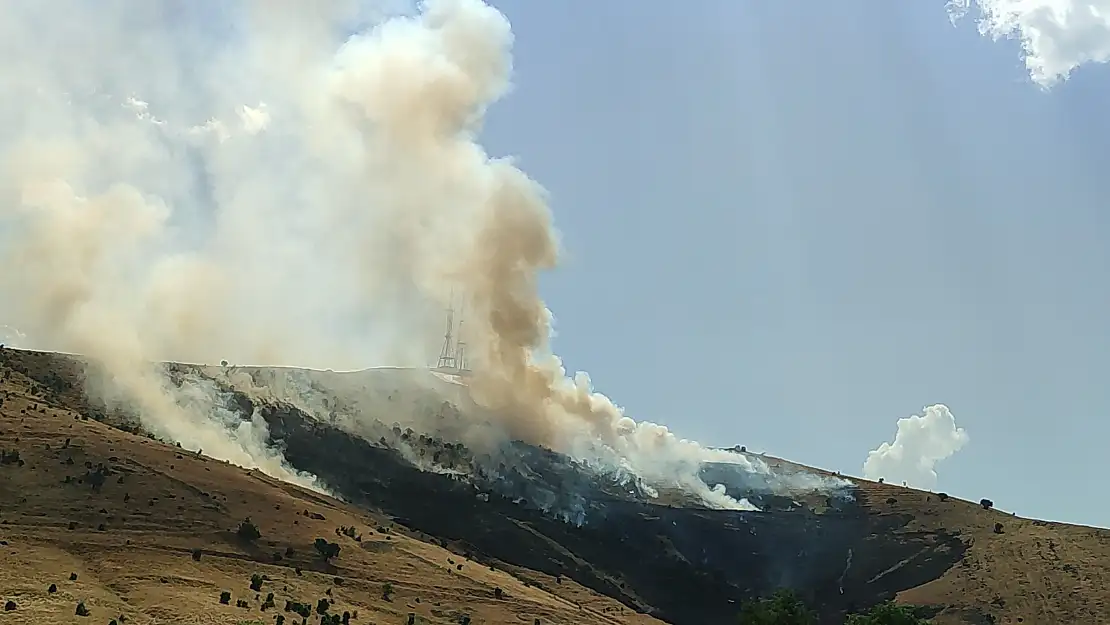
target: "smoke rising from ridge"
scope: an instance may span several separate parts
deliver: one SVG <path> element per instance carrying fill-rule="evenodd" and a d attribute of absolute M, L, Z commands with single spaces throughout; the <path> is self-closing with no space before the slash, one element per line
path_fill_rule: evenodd
<path fill-rule="evenodd" d="M 937 486 L 936 465 L 959 451 L 970 441 L 965 429 L 956 427 L 955 418 L 946 406 L 938 404 L 924 408 L 923 414 L 900 419 L 897 423 L 897 432 L 892 443 L 885 442 L 869 453 L 863 468 L 864 477 L 874 480 L 882 478 L 891 483 L 905 482 L 913 488 L 931 489 Z"/>
<path fill-rule="evenodd" d="M 508 159 L 490 158 L 477 141 L 483 115 L 510 88 L 512 32 L 504 16 L 479 0 L 429 0 L 412 14 L 383 17 L 396 9 L 383 3 L 372 10 L 351 1 L 147 3 L 13 0 L 0 27 L 0 121 L 0 231 L 12 233 L 0 242 L 0 320 L 22 329 L 34 347 L 86 354 L 105 367 L 109 384 L 152 430 L 286 479 L 312 481 L 291 471 L 265 443 L 264 424 L 237 426 L 218 415 L 219 390 L 193 379 L 177 390 L 149 363 L 161 360 L 248 363 L 350 369 L 379 364 L 424 366 L 439 345 L 442 308 L 455 293 L 463 296 L 472 365 L 471 395 L 511 436 L 695 492 L 713 506 L 749 508 L 697 479 L 699 463 L 711 459 L 765 471 L 743 457 L 678 439 L 662 425 L 634 422 L 609 399 L 593 391 L 585 373 L 569 378 L 549 348 L 550 315 L 538 293 L 538 273 L 556 266 L 559 248 L 543 189 Z M 352 24 L 373 24 L 351 35 Z"/>

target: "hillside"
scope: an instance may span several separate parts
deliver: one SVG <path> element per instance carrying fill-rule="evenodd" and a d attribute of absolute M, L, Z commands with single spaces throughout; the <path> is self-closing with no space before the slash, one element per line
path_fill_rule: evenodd
<path fill-rule="evenodd" d="M 443 381 L 414 380 L 402 370 L 345 373 L 239 370 L 249 383 L 220 368 L 169 366 L 169 376 L 203 376 L 218 383 L 240 417 L 260 416 L 294 468 L 315 474 L 347 503 L 146 437 L 127 416 L 85 399 L 87 366 L 72 357 L 6 349 L 0 353 L 0 448 L 9 452 L 0 468 L 0 539 L 7 558 L 0 570 L 0 601 L 15 602 L 3 623 L 106 622 L 124 613 L 130 623 L 273 622 L 289 601 L 315 604 L 323 597 L 335 604 L 330 613 L 358 612 L 357 623 L 458 622 L 467 614 L 473 623 L 673 623 L 685 625 L 734 621 L 739 602 L 786 586 L 819 606 L 824 622 L 836 624 L 843 614 L 889 599 L 932 607 L 936 623 L 1110 623 L 1110 531 L 1020 519 L 974 503 L 891 485 L 858 481 L 846 492 L 789 496 L 734 474 L 728 465 L 705 467 L 704 478 L 758 504 L 763 512 L 709 510 L 666 492 L 653 499 L 627 483 L 586 469 L 557 454 L 518 443 L 502 445 L 494 458 L 443 438 L 454 431 L 464 438 L 475 435 L 457 424 L 458 387 Z M 326 562 L 312 546 L 318 536 L 341 545 L 339 557 Z M 262 535 L 251 544 L 235 535 L 241 521 L 249 517 Z M 417 426 L 436 422 L 435 437 L 400 426 L 407 421 Z M 252 574 L 268 576 L 257 593 L 249 589 Z M 74 615 L 79 600 L 92 612 L 91 620 Z M 274 593 L 275 609 L 259 610 L 269 591 Z M 354 423 L 343 421 L 352 411 L 373 416 Z M 779 470 L 811 471 L 782 461 Z M 231 592 L 230 605 L 220 605 L 220 592 Z"/>

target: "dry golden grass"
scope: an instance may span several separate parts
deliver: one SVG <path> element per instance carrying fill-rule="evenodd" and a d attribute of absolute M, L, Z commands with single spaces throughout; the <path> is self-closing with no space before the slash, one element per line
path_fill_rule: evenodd
<path fill-rule="evenodd" d="M 283 610 L 288 599 L 314 605 L 323 597 L 333 603 L 331 613 L 358 612 L 352 623 L 401 624 L 413 613 L 417 623 L 457 623 L 464 613 L 477 623 L 584 625 L 588 624 L 659 623 L 567 580 L 525 585 L 529 573 L 483 565 L 417 538 L 400 527 L 345 504 L 244 469 L 111 428 L 30 394 L 28 379 L 14 372 L 0 387 L 0 449 L 19 451 L 21 462 L 0 466 L 0 620 L 5 625 L 104 624 L 123 615 L 129 624 L 195 624 L 272 623 L 279 613 L 290 623 L 301 621 Z M 329 565 L 316 554 L 312 543 L 318 536 L 341 545 L 341 554 Z M 99 493 L 79 480 L 101 463 L 111 471 Z M 234 534 L 241 520 L 250 517 L 262 534 L 252 546 Z M 362 541 L 335 533 L 342 526 L 357 527 Z M 268 577 L 259 593 L 249 590 L 254 573 Z M 261 612 L 260 603 L 272 591 L 277 608 Z M 92 615 L 76 616 L 77 602 L 83 602 Z M 231 605 L 220 605 L 220 592 L 231 592 Z M 8 600 L 16 603 L 15 611 L 1 611 Z M 235 607 L 238 599 L 247 600 L 249 608 Z M 393 590 L 388 600 L 382 594 L 387 584 Z"/>
<path fill-rule="evenodd" d="M 985 622 L 975 618 L 976 611 L 992 614 L 998 625 L 1022 623 L 1034 625 L 1101 625 L 1110 623 L 1110 530 L 1025 519 L 994 509 L 985 509 L 978 504 L 899 486 L 861 482 L 861 486 L 875 513 L 910 515 L 913 519 L 904 531 L 911 532 L 942 527 L 957 532 L 969 547 L 962 561 L 937 580 L 899 594 L 898 602 L 919 605 L 948 605 L 952 607 L 933 621 L 941 625 Z M 1001 533 L 996 533 L 996 524 L 1001 524 Z"/>

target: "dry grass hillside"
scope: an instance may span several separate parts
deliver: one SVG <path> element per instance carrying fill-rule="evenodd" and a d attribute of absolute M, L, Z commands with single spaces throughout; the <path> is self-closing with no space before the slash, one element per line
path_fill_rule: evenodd
<path fill-rule="evenodd" d="M 318 602 L 327 600 L 329 614 L 350 615 L 351 624 L 462 623 L 468 615 L 473 623 L 607 624 L 658 622 L 566 580 L 549 592 L 523 582 L 527 577 L 498 562 L 478 563 L 367 512 L 247 470 L 110 427 L 54 403 L 32 389 L 38 385 L 9 368 L 0 384 L 0 447 L 5 453 L 0 473 L 0 597 L 0 624 L 130 623 L 227 624 L 302 622 L 286 602 L 304 603 L 313 609 L 309 623 L 319 623 Z M 340 545 L 339 556 L 328 562 L 313 548 L 317 537 Z M 236 535 L 240 523 L 249 517 L 261 536 L 249 542 Z M 250 589 L 254 575 L 263 576 L 259 590 Z M 227 605 L 220 603 L 223 591 L 231 594 Z M 76 614 L 82 603 L 90 616 Z M 340 530 L 354 527 L 353 538 Z M 263 605 L 272 592 L 273 607 Z"/>
<path fill-rule="evenodd" d="M 302 623 L 298 603 L 312 609 L 308 623 L 321 623 L 318 603 L 328 601 L 327 614 L 358 624 L 446 623 L 580 624 L 661 623 L 642 611 L 681 625 L 731 623 L 740 601 L 787 584 L 822 610 L 822 624 L 841 624 L 845 613 L 889 599 L 928 608 L 938 625 L 1110 624 L 1110 531 L 1018 518 L 989 506 L 889 484 L 858 481 L 853 501 L 839 503 L 824 497 L 767 499 L 775 512 L 749 513 L 674 508 L 632 501 L 600 503 L 605 521 L 578 528 L 495 496 L 481 503 L 458 481 L 414 469 L 388 450 L 315 422 L 288 406 L 265 411 L 272 432 L 280 432 L 292 464 L 327 479 L 352 505 L 99 422 L 81 395 L 80 367 L 70 357 L 8 350 L 0 354 L 0 604 L 1 624 Z M 568 484 L 564 467 L 541 455 L 530 460 L 538 479 Z M 313 546 L 318 537 L 340 546 L 338 557 L 326 560 Z M 237 531 L 248 517 L 261 536 L 247 541 Z M 764 459 L 783 470 L 814 470 L 769 457 Z M 82 603 L 90 616 L 76 615 Z"/>
<path fill-rule="evenodd" d="M 919 605 L 945 605 L 952 606 L 934 621 L 939 624 L 1049 624 L 1110 625 L 1110 530 L 1020 518 L 1008 513 L 940 495 L 896 486 L 862 482 L 860 487 L 875 514 L 905 515 L 912 518 L 904 532 L 934 531 L 941 527 L 955 530 L 968 548 L 959 562 L 936 580 L 899 593 L 898 602 Z"/>

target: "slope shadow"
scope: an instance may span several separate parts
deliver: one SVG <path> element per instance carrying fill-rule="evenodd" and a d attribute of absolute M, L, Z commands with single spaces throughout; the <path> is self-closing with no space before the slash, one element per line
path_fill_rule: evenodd
<path fill-rule="evenodd" d="M 594 590 L 619 599 L 628 606 L 680 625 L 734 620 L 740 601 L 791 587 L 818 608 L 823 622 L 841 622 L 845 614 L 893 598 L 897 592 L 935 580 L 961 559 L 967 548 L 958 536 L 944 531 L 912 532 L 905 529 L 910 516 L 872 514 L 862 498 L 819 515 L 805 510 L 760 513 L 669 507 L 617 499 L 601 491 L 586 494 L 591 509 L 580 527 L 516 502 L 520 498 L 494 493 L 480 498 L 475 485 L 449 476 L 422 471 L 406 463 L 397 453 L 317 421 L 290 407 L 269 407 L 260 411 L 270 427 L 272 438 L 284 446 L 287 460 L 296 468 L 316 474 L 352 502 L 381 509 L 412 529 L 471 546 L 473 550 L 504 562 L 556 576 L 568 576 Z M 567 471 L 567 464 L 549 470 Z"/>

